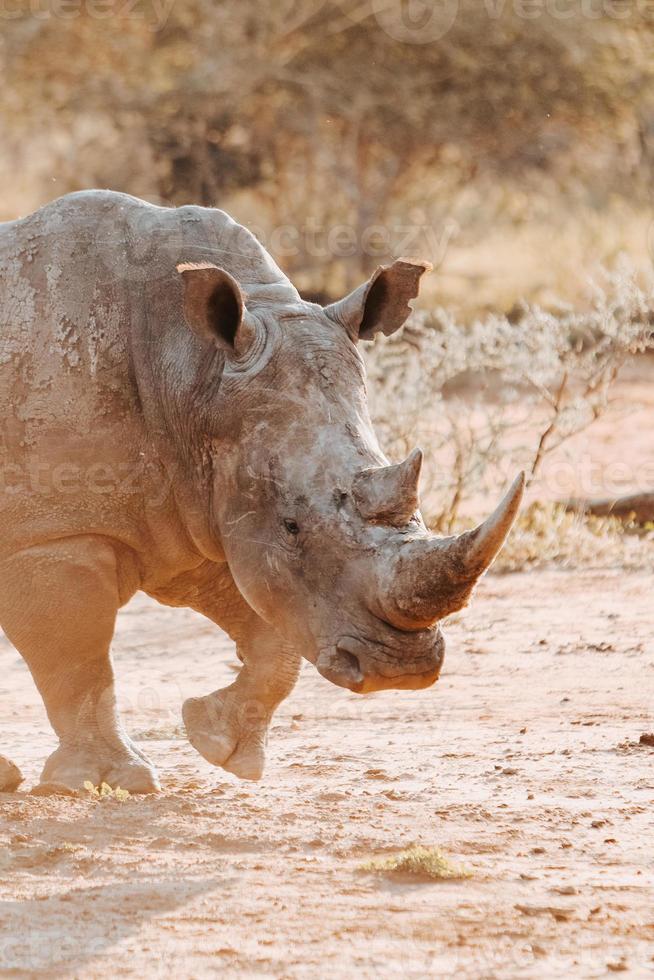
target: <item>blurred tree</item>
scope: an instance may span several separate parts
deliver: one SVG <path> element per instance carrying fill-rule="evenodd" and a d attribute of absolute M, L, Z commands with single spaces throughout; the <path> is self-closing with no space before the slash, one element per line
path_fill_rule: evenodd
<path fill-rule="evenodd" d="M 250 216 L 266 235 L 283 228 L 276 245 L 285 268 L 319 288 L 348 287 L 398 243 L 375 240 L 374 225 L 389 226 L 411 203 L 442 220 L 444 191 L 492 178 L 501 202 L 502 189 L 555 181 L 559 194 L 585 198 L 589 207 L 599 207 L 609 194 L 648 198 L 654 159 L 654 21 L 637 20 L 639 7 L 620 0 L 589 13 L 588 4 L 566 8 L 572 16 L 559 16 L 551 5 L 470 0 L 448 3 L 453 22 L 445 33 L 430 40 L 430 4 L 424 4 L 426 20 L 405 26 L 402 0 L 284 0 L 264 6 L 253 0 L 195 0 L 174 4 L 160 26 L 154 2 L 129 7 L 117 0 L 110 18 L 99 17 L 93 5 L 80 4 L 77 16 L 35 16 L 35 0 L 27 0 L 5 24 L 0 46 L 3 210 L 27 209 L 59 193 L 85 186 L 108 185 L 162 201 L 218 204 L 247 189 Z M 328 229 L 345 224 L 339 244 L 324 241 Z"/>

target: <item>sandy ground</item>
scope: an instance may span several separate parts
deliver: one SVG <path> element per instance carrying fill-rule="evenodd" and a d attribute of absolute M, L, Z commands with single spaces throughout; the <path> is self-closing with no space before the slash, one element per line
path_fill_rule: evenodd
<path fill-rule="evenodd" d="M 232 682 L 237 661 L 231 644 L 214 626 L 189 611 L 166 609 L 139 595 L 121 614 L 114 649 L 124 721 L 161 770 L 164 792 L 160 798 L 98 801 L 36 798 L 27 794 L 55 741 L 27 669 L 0 633 L 0 670 L 3 680 L 0 750 L 19 764 L 28 778 L 20 793 L 0 796 L 0 976 L 98 977 L 385 977 L 538 978 L 654 975 L 654 749 L 638 742 L 641 734 L 654 731 L 654 612 L 651 573 L 616 570 L 542 570 L 484 579 L 472 607 L 449 625 L 445 670 L 437 686 L 426 692 L 387 692 L 361 698 L 331 686 L 306 664 L 296 691 L 280 710 L 272 730 L 267 771 L 261 784 L 244 783 L 204 762 L 188 744 L 180 728 L 181 701 Z M 594 495 L 651 486 L 654 475 L 652 362 L 639 362 L 619 386 L 611 413 L 548 462 L 532 495 L 558 498 L 572 492 Z M 402 850 L 413 843 L 438 846 L 471 873 L 465 880 L 439 882 L 372 874 L 360 869 L 367 860 Z"/>
<path fill-rule="evenodd" d="M 387 692 L 361 698 L 332 687 L 306 664 L 296 691 L 279 712 L 270 740 L 268 770 L 260 784 L 245 784 L 203 762 L 178 730 L 181 699 L 229 683 L 236 660 L 229 642 L 206 621 L 190 612 L 165 609 L 140 596 L 121 613 L 115 651 L 124 719 L 162 771 L 164 791 L 160 798 L 97 802 L 30 797 L 26 792 L 0 796 L 0 969 L 4 976 L 101 977 L 115 976 L 450 977 L 472 978 L 650 976 L 654 973 L 654 749 L 638 743 L 640 734 L 654 729 L 654 619 L 651 578 L 643 573 L 550 571 L 485 578 L 473 607 L 451 624 L 444 675 L 433 689 L 423 692 Z M 24 767 L 28 790 L 54 741 L 26 667 L 4 639 L 0 648 L 4 708 L 0 724 L 0 750 Z M 414 842 L 438 846 L 472 873 L 464 880 L 433 883 L 360 871 L 365 860 L 404 848 Z"/>

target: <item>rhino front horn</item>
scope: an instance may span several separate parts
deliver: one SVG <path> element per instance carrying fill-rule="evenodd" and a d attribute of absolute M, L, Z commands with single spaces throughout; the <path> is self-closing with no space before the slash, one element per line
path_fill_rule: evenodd
<path fill-rule="evenodd" d="M 434 536 L 413 538 L 403 544 L 381 591 L 379 598 L 384 617 L 399 629 L 412 630 L 424 629 L 466 605 L 476 582 L 487 569 L 500 550 L 516 518 L 524 492 L 525 475 L 520 473 L 499 505 L 487 520 L 474 529 L 453 537 L 441 538 Z"/>
<path fill-rule="evenodd" d="M 461 549 L 466 570 L 476 578 L 483 574 L 490 565 L 502 547 L 516 518 L 523 496 L 525 485 L 525 475 L 522 471 L 516 478 L 505 496 L 491 516 L 476 528 L 459 536 L 456 543 Z"/>

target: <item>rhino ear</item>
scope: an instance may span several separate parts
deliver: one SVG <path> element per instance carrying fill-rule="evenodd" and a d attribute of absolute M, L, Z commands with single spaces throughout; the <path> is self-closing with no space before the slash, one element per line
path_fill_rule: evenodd
<path fill-rule="evenodd" d="M 253 334 L 253 327 L 245 308 L 243 295 L 238 283 L 229 273 L 210 263 L 187 263 L 176 266 L 182 278 L 184 293 L 184 315 L 187 323 L 194 333 L 203 339 L 212 341 L 216 346 L 235 356 L 242 356 L 250 345 Z"/>
<path fill-rule="evenodd" d="M 359 287 L 345 298 L 326 307 L 325 312 L 344 327 L 353 340 L 372 340 L 379 331 L 387 336 L 399 329 L 412 311 L 408 301 L 418 296 L 420 277 L 432 268 L 431 264 L 425 261 L 410 259 L 397 259 L 392 265 L 379 267 L 368 282 Z"/>

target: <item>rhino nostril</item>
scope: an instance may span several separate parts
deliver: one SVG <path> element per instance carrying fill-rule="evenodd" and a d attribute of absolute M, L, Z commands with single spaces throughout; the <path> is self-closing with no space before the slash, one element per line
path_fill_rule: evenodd
<path fill-rule="evenodd" d="M 350 651 L 347 645 L 343 645 L 339 642 L 335 648 L 323 650 L 317 660 L 316 665 L 320 673 L 329 680 L 353 690 L 364 681 L 364 677 L 358 656 Z"/>
<path fill-rule="evenodd" d="M 343 672 L 348 674 L 354 678 L 358 678 L 362 676 L 362 673 L 358 657 L 349 651 L 341 649 L 338 645 L 339 666 Z"/>

